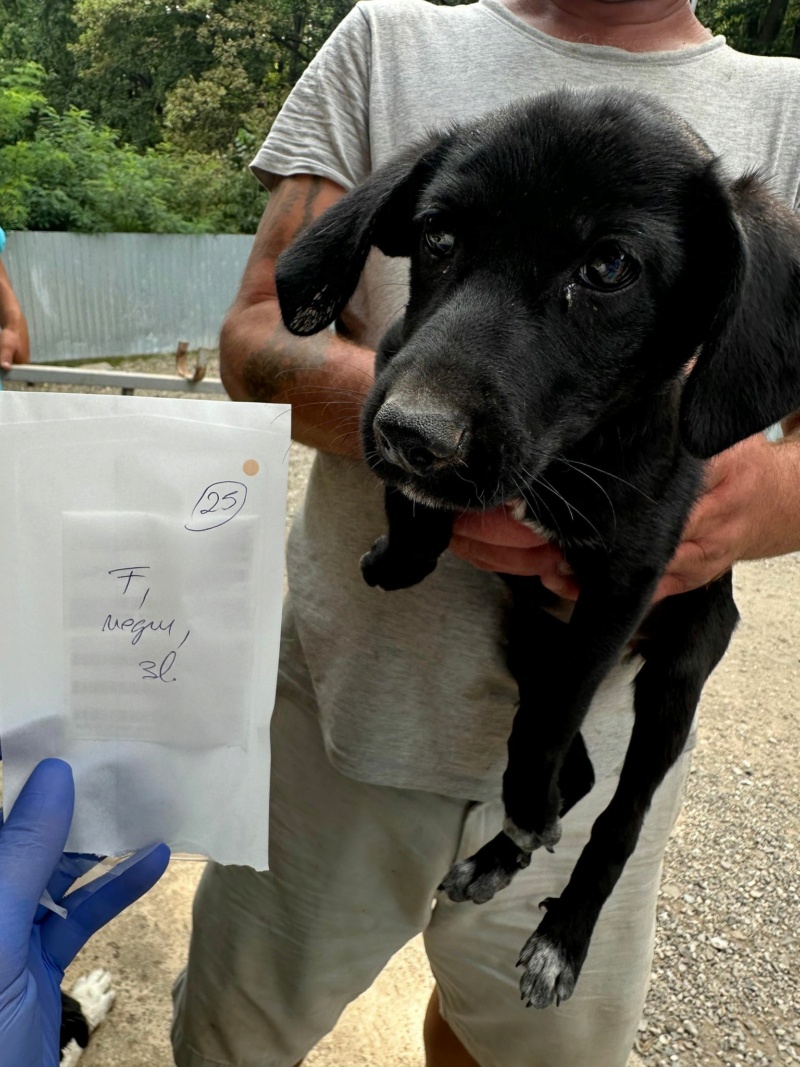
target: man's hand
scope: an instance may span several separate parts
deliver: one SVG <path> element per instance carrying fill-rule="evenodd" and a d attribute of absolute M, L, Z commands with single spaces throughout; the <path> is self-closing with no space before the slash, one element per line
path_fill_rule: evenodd
<path fill-rule="evenodd" d="M 800 549 L 800 440 L 771 444 L 759 433 L 708 462 L 704 491 L 691 512 L 681 542 L 656 591 L 655 600 L 694 589 L 713 581 L 740 560 L 772 557 Z M 484 570 L 540 577 L 545 587 L 563 598 L 576 599 L 580 591 L 560 550 L 514 519 L 509 508 L 499 508 L 486 513 L 467 513 L 456 520 L 450 548 L 457 556 Z"/>
<path fill-rule="evenodd" d="M 560 550 L 513 517 L 510 508 L 499 508 L 486 512 L 465 513 L 456 520 L 449 548 L 460 558 L 483 570 L 526 576 L 539 576 L 546 587 L 559 596 L 571 599 L 577 599 L 579 589 Z"/>
<path fill-rule="evenodd" d="M 0 261 L 0 369 L 9 370 L 13 363 L 24 364 L 30 362 L 30 346 L 27 323 L 4 266 Z"/>
<path fill-rule="evenodd" d="M 656 592 L 656 599 L 690 590 L 709 583 L 729 569 L 736 561 L 771 557 L 800 549 L 800 442 L 771 443 L 761 434 L 757 434 L 712 459 L 706 468 L 705 489 L 689 516 L 681 542 Z"/>
<path fill-rule="evenodd" d="M 0 369 L 9 370 L 14 363 L 29 363 L 29 355 L 19 330 L 8 327 L 0 330 Z"/>

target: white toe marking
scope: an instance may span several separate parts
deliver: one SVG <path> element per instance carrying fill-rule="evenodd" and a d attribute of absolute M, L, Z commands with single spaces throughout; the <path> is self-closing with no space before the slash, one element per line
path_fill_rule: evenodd
<path fill-rule="evenodd" d="M 559 978 L 567 963 L 566 958 L 559 948 L 544 939 L 537 944 L 534 959 L 536 968 L 538 983 L 549 989 L 554 989 Z M 531 970 L 530 963 L 527 969 Z"/>
<path fill-rule="evenodd" d="M 116 993 L 111 986 L 111 974 L 105 970 L 98 968 L 86 975 L 80 977 L 72 987 L 71 994 L 79 1003 L 89 1026 L 90 1030 L 94 1030 L 105 1018 L 113 1005 L 116 997 Z"/>
<path fill-rule="evenodd" d="M 445 881 L 449 884 L 464 888 L 472 881 L 475 871 L 476 864 L 471 860 L 464 860 L 458 862 L 453 865 Z"/>
<path fill-rule="evenodd" d="M 71 1040 L 61 1052 L 60 1067 L 75 1067 L 83 1051 L 75 1040 Z"/>

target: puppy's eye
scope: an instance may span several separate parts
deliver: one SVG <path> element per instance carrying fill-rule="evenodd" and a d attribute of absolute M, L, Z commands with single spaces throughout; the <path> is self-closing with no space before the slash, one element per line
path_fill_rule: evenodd
<path fill-rule="evenodd" d="M 578 274 L 581 282 L 592 289 L 603 291 L 619 290 L 632 283 L 639 275 L 640 268 L 637 260 L 617 243 L 611 242 L 597 248 L 591 258 L 580 267 Z"/>
<path fill-rule="evenodd" d="M 432 217 L 426 220 L 423 238 L 428 251 L 435 256 L 444 257 L 452 253 L 455 243 L 455 237 L 447 228 L 443 219 Z"/>

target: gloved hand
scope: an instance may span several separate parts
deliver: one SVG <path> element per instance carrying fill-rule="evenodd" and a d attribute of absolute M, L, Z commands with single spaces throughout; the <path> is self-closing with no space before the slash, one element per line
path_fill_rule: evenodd
<path fill-rule="evenodd" d="M 5 824 L 0 826 L 0 1047 L 3 1063 L 20 1067 L 57 1067 L 59 1062 L 60 984 L 66 967 L 93 934 L 152 887 L 166 869 L 170 853 L 166 845 L 160 844 L 136 853 L 93 882 L 64 898 L 76 878 L 96 863 L 97 857 L 61 855 L 71 824 L 74 802 L 74 787 L 70 765 L 56 759 L 46 759 L 33 770 Z M 66 919 L 38 905 L 45 889 L 67 912 Z"/>

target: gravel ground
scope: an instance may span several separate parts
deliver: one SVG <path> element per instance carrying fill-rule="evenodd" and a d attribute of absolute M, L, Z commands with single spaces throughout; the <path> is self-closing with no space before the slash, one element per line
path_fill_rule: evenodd
<path fill-rule="evenodd" d="M 798 898 L 800 894 L 800 809 L 796 770 L 800 753 L 800 556 L 741 565 L 736 572 L 736 594 L 743 620 L 727 656 L 705 689 L 700 719 L 700 734 L 685 807 L 668 850 L 659 908 L 653 979 L 631 1066 L 682 1067 L 792 1064 L 800 1061 L 800 989 L 798 983 Z M 85 1059 L 86 1067 L 152 1067 L 172 1063 L 168 1048 L 169 984 L 184 960 L 190 904 L 200 865 L 176 864 L 153 893 L 92 942 L 72 970 L 72 976 L 98 965 L 113 968 L 121 991 L 116 1010 L 95 1037 Z M 336 1031 L 309 1056 L 309 1067 L 355 1067 L 359 1064 L 422 1067 L 420 1026 L 431 982 L 418 939 L 396 957 L 373 988 L 346 1011 Z M 301 499 L 310 458 L 309 450 L 293 447 L 290 481 L 290 515 Z M 121 367 L 170 374 L 175 360 L 148 358 L 122 361 Z M 218 375 L 212 360 L 207 374 Z"/>
<path fill-rule="evenodd" d="M 726 659 L 707 685 L 701 713 L 701 735 L 683 814 L 669 847 L 658 918 L 658 940 L 651 987 L 637 1047 L 648 1067 L 689 1067 L 693 1065 L 786 1064 L 800 1061 L 800 986 L 798 979 L 800 868 L 797 769 L 800 752 L 800 619 L 797 608 L 800 585 L 800 558 L 794 556 L 738 566 L 735 584 L 742 622 Z"/>

